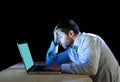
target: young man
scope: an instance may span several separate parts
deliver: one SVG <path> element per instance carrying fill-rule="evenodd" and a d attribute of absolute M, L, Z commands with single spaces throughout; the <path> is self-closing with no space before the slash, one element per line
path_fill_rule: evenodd
<path fill-rule="evenodd" d="M 53 33 L 54 35 L 54 40 L 52 41 L 50 46 L 47 52 L 46 59 L 47 68 L 53 70 L 55 70 L 68 73 L 81 74 L 86 74 L 91 76 L 93 80 L 93 82 L 120 82 L 120 67 L 118 62 L 114 56 L 114 55 L 103 39 L 99 36 L 91 33 L 84 33 L 86 32 L 81 33 L 79 29 L 79 27 L 75 21 L 71 20 L 65 20 L 56 25 L 56 26 Z M 61 45 L 65 50 L 62 52 L 58 53 L 59 45 Z"/>

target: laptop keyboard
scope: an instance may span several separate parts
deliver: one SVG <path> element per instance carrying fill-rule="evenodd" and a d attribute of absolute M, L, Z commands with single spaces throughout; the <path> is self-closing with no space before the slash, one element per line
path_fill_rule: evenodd
<path fill-rule="evenodd" d="M 35 66 L 34 71 L 42 71 L 40 70 L 45 71 L 44 67 L 45 69 L 45 66 Z"/>

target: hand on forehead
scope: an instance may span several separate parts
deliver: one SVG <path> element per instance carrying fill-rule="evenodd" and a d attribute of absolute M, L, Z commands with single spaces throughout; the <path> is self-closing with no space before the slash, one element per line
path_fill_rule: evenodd
<path fill-rule="evenodd" d="M 54 31 L 54 35 L 55 33 L 57 35 L 60 30 L 59 28 L 55 27 Z"/>

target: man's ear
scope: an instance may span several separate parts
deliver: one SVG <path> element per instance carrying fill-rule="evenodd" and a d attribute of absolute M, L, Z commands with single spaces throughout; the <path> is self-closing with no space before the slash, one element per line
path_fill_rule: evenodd
<path fill-rule="evenodd" d="M 71 37 L 73 37 L 75 35 L 73 31 L 74 30 L 70 30 L 68 35 Z"/>

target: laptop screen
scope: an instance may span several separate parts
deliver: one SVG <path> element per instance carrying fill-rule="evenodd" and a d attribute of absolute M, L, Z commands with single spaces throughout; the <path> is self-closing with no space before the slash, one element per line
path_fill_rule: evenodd
<path fill-rule="evenodd" d="M 23 43 L 19 44 L 17 43 L 20 53 L 20 54 L 22 57 L 27 70 L 32 66 L 33 66 L 34 63 L 32 58 L 31 53 L 29 48 L 28 43 Z"/>

